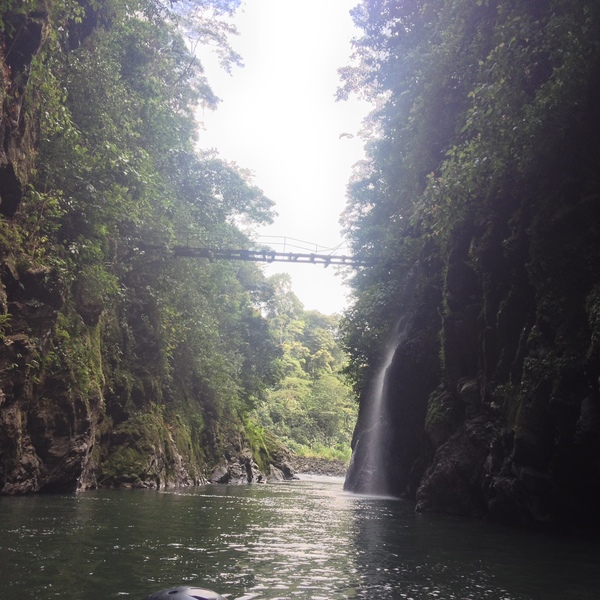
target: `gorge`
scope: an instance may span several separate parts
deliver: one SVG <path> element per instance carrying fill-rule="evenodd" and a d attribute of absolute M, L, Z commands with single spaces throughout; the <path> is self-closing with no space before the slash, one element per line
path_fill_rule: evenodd
<path fill-rule="evenodd" d="M 340 99 L 355 93 L 371 99 L 375 108 L 365 124 L 366 159 L 355 166 L 342 225 L 355 255 L 372 261 L 348 273 L 354 300 L 340 324 L 349 361 L 345 369 L 361 402 L 345 489 L 409 499 L 419 511 L 478 517 L 510 525 L 597 533 L 600 521 L 595 502 L 600 491 L 600 83 L 600 6 L 596 0 L 469 0 L 425 2 L 363 0 L 352 13 L 358 29 L 352 64 L 341 67 Z M 234 479 L 287 466 L 286 448 L 252 419 L 262 407 L 270 425 L 286 433 L 279 410 L 264 409 L 267 390 L 287 380 L 279 391 L 291 407 L 306 383 L 301 369 L 326 372 L 304 417 L 319 420 L 331 441 L 354 413 L 342 401 L 334 416 L 322 399 L 342 385 L 331 369 L 335 352 L 319 352 L 333 326 L 316 315 L 321 338 L 300 342 L 303 326 L 283 305 L 295 302 L 253 265 L 179 259 L 166 252 L 182 237 L 220 236 L 242 248 L 250 240 L 238 225 L 264 223 L 273 218 L 273 204 L 240 168 L 194 148 L 194 107 L 217 104 L 201 67 L 181 38 L 181 18 L 219 39 L 224 62 L 237 60 L 219 19 L 238 6 L 236 2 L 175 3 L 151 0 L 8 2 L 2 4 L 0 171 L 0 494 L 82 491 L 99 487 L 177 487 L 205 483 L 214 473 Z M 289 354 L 281 354 L 284 328 L 297 328 Z"/>

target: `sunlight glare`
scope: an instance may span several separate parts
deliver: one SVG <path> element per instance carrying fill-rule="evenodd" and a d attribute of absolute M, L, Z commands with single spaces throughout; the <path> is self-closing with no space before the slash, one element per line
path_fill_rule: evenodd
<path fill-rule="evenodd" d="M 345 102 L 336 102 L 334 97 L 339 81 L 337 69 L 347 64 L 351 52 L 350 40 L 356 33 L 348 11 L 356 4 L 355 0 L 306 0 L 301 3 L 285 0 L 247 0 L 233 19 L 241 35 L 233 41 L 234 48 L 242 55 L 245 66 L 228 75 L 218 68 L 211 58 L 203 56 L 202 61 L 215 92 L 222 100 L 217 111 L 203 113 L 200 147 L 216 148 L 225 160 L 232 161 L 254 173 L 254 181 L 276 204 L 277 217 L 274 224 L 260 229 L 260 235 L 288 236 L 334 248 L 342 242 L 339 220 L 345 205 L 346 186 L 351 174 L 351 166 L 363 157 L 363 146 L 357 135 L 369 107 L 355 99 Z M 345 307 L 347 290 L 334 268 L 276 263 L 264 268 L 266 273 L 287 272 L 293 276 L 293 289 L 307 309 L 316 309 L 326 313 L 339 312 Z"/>

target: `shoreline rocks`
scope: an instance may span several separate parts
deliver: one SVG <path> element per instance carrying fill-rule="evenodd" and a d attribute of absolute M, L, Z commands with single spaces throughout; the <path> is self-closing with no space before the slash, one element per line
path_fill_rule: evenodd
<path fill-rule="evenodd" d="M 294 456 L 291 460 L 292 467 L 296 473 L 302 474 L 319 475 L 341 477 L 345 477 L 347 469 L 347 465 L 344 461 L 332 459 L 332 460 L 322 458 L 310 457 L 302 457 Z"/>
<path fill-rule="evenodd" d="M 209 479 L 211 483 L 235 485 L 240 485 L 254 483 L 265 483 L 269 481 L 283 481 L 297 479 L 293 468 L 287 458 L 283 458 L 268 465 L 268 471 L 266 474 L 261 471 L 250 450 L 245 447 L 238 455 L 225 460 L 221 463 L 213 470 Z"/>
<path fill-rule="evenodd" d="M 238 455 L 230 458 L 219 464 L 212 472 L 209 478 L 210 483 L 237 485 L 283 481 L 289 481 L 298 479 L 298 474 L 344 477 L 348 466 L 343 461 L 320 458 L 291 456 L 284 461 L 269 464 L 267 472 L 262 472 L 247 448 Z"/>

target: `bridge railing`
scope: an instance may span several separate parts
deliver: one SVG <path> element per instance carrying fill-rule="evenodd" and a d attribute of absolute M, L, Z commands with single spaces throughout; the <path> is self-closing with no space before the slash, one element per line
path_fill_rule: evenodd
<path fill-rule="evenodd" d="M 277 251 L 285 253 L 288 252 L 296 252 L 296 251 L 313 253 L 323 255 L 329 254 L 332 255 L 349 255 L 351 252 L 349 246 L 344 242 L 334 247 L 326 246 L 286 236 L 271 236 L 266 235 L 258 237 L 255 241 L 255 245 L 261 247 L 266 245 Z"/>
<path fill-rule="evenodd" d="M 380 261 L 352 256 L 348 245 L 343 243 L 335 247 L 326 246 L 286 236 L 260 236 L 252 240 L 242 234 L 232 236 L 227 234 L 220 239 L 213 235 L 204 236 L 195 232 L 191 235 L 186 234 L 177 236 L 173 245 L 168 247 L 162 244 L 152 244 L 147 241 L 144 245 L 144 249 L 162 252 L 170 250 L 177 257 L 205 258 L 211 260 L 235 260 L 259 262 L 279 262 L 351 266 L 363 266 L 372 265 Z"/>
<path fill-rule="evenodd" d="M 281 252 L 265 249 L 260 250 L 232 249 L 196 248 L 185 246 L 180 246 L 173 249 L 175 256 L 186 257 L 205 258 L 211 260 L 235 260 L 272 263 L 273 262 L 282 262 L 304 264 L 321 264 L 326 267 L 330 265 L 357 266 L 366 266 L 374 264 L 378 261 L 362 259 L 346 255 L 291 252 Z"/>

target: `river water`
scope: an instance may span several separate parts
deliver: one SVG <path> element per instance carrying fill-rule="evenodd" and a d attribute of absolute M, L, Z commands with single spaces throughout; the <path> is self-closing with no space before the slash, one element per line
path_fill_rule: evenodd
<path fill-rule="evenodd" d="M 600 543 L 536 534 L 446 516 L 416 514 L 411 504 L 400 500 L 356 496 L 342 491 L 342 479 L 306 478 L 300 482 L 247 486 L 214 486 L 163 492 L 145 490 L 88 492 L 76 495 L 48 495 L 17 498 L 0 497 L 0 599 L 25 598 L 73 598 L 89 600 L 120 598 L 143 599 L 148 593 L 174 585 L 199 585 L 219 592 L 231 599 L 361 599 L 510 600 L 595 599 L 600 597 Z"/>

